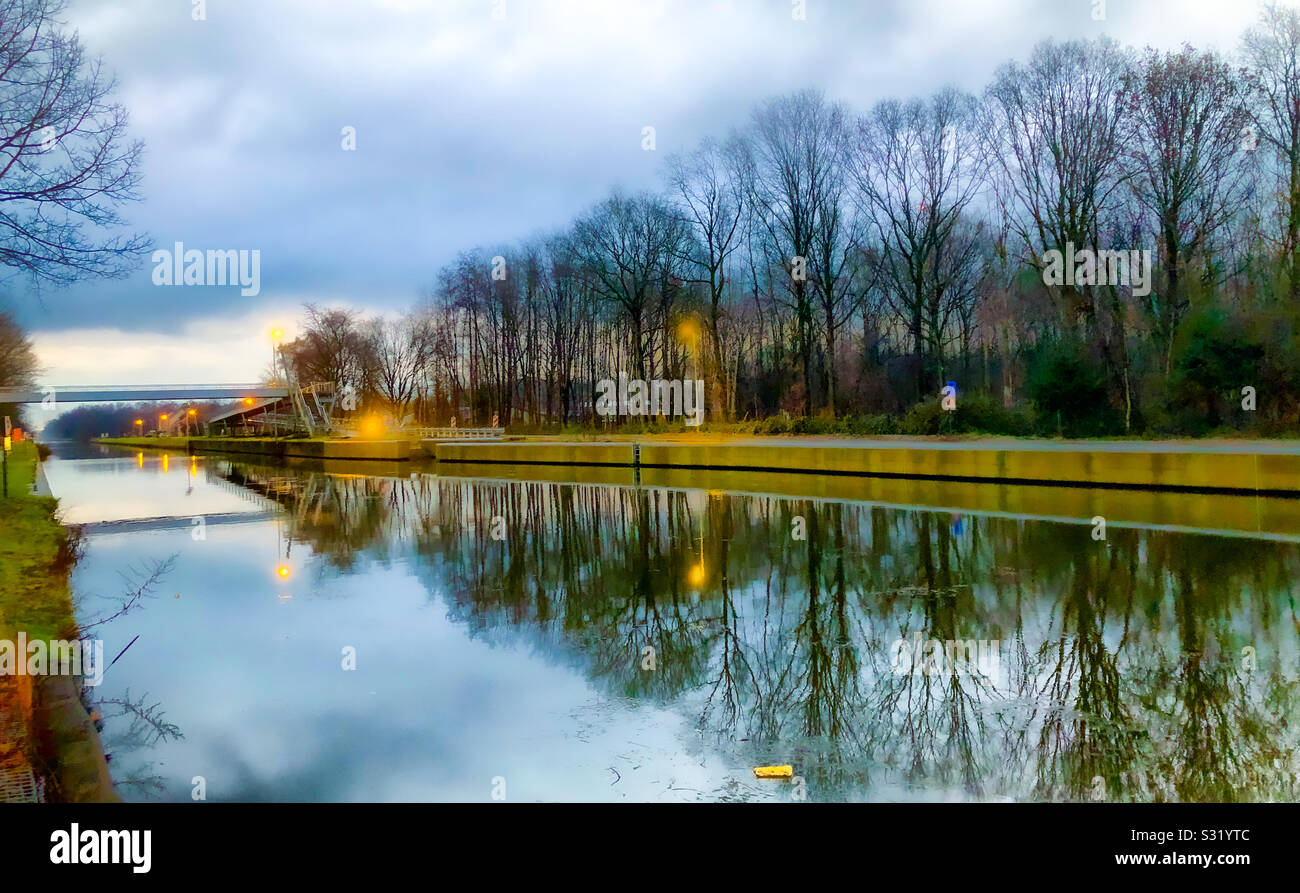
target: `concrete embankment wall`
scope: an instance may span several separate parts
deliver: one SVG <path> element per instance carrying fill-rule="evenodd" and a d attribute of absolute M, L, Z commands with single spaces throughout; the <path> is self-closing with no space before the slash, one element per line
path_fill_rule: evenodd
<path fill-rule="evenodd" d="M 640 443 L 488 443 L 438 443 L 434 450 L 439 463 L 480 464 L 638 465 L 643 469 L 672 469 L 773 472 L 836 476 L 925 479 L 988 483 L 1001 483 L 1300 495 L 1300 452 L 1221 452 L 1136 447 L 1129 451 L 1110 443 L 1091 449 L 1009 447 L 898 445 L 881 446 L 859 445 Z"/>
<path fill-rule="evenodd" d="M 281 440 L 250 438 L 126 438 L 103 441 L 126 446 L 181 449 L 193 452 L 241 453 L 283 458 L 398 461 L 432 458 L 449 465 L 581 466 L 690 470 L 773 472 L 791 474 L 1040 485 L 1300 495 L 1300 449 L 1218 450 L 1201 446 L 1099 443 L 1095 447 L 1046 443 L 1002 444 L 850 443 L 765 442 L 755 443 L 495 441 L 436 442 L 337 440 Z"/>
<path fill-rule="evenodd" d="M 54 779 L 59 799 L 64 802 L 79 803 L 112 802 L 120 801 L 109 772 L 101 739 L 79 695 L 80 681 L 68 676 L 41 677 L 39 687 L 39 708 L 44 716 L 43 733 L 46 738 L 42 745 L 55 755 Z"/>
<path fill-rule="evenodd" d="M 799 499 L 841 500 L 904 508 L 925 507 L 953 512 L 1090 523 L 1099 515 L 1109 524 L 1218 531 L 1300 541 L 1300 498 L 1273 498 L 1245 492 L 1207 496 L 1196 492 L 1044 485 L 1024 486 L 1005 483 L 831 475 L 801 475 L 735 471 L 710 471 L 705 478 L 698 471 L 682 469 L 642 469 L 640 480 L 643 486 L 691 489 L 706 486 L 730 492 L 745 492 Z M 569 474 L 580 473 L 580 469 L 570 468 Z"/>
<path fill-rule="evenodd" d="M 193 453 L 204 452 L 247 454 L 280 458 L 289 457 L 319 459 L 406 461 L 419 454 L 419 445 L 407 440 L 368 441 L 364 440 L 283 440 L 255 438 L 204 438 L 159 437 L 155 438 L 123 438 L 105 439 L 98 441 L 108 445 L 162 449 L 175 449 Z"/>
<path fill-rule="evenodd" d="M 483 443 L 458 442 L 433 444 L 433 453 L 439 462 L 454 463 L 519 465 L 568 465 L 632 467 L 634 463 L 634 443 L 564 443 L 542 442 L 505 442 Z"/>

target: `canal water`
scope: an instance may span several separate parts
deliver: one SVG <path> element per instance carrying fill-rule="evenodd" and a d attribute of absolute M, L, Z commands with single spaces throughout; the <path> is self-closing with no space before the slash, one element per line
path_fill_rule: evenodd
<path fill-rule="evenodd" d="M 79 621 L 113 663 L 94 692 L 113 777 L 125 799 L 243 801 L 771 801 L 1296 800 L 1300 746 L 1300 531 L 1218 532 L 1113 517 L 1105 528 L 1081 519 L 820 497 L 803 499 L 769 474 L 727 475 L 725 490 L 695 472 L 694 486 L 665 486 L 573 472 L 577 480 L 529 480 L 568 472 L 506 469 L 445 475 L 417 465 L 274 466 L 247 459 L 59 446 L 45 471 L 66 523 L 84 526 L 84 550 L 73 579 Z M 791 765 L 793 779 L 756 779 L 754 766 Z"/>

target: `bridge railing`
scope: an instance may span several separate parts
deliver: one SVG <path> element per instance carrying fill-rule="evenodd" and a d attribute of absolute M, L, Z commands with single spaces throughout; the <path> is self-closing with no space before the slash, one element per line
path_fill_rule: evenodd
<path fill-rule="evenodd" d="M 443 427 L 441 428 L 427 428 L 405 429 L 415 433 L 421 439 L 444 440 L 480 439 L 501 439 L 504 435 L 504 428 L 465 428 Z"/>

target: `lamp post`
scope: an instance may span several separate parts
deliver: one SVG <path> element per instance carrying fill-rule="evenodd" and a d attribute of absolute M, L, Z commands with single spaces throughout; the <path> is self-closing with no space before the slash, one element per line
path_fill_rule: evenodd
<path fill-rule="evenodd" d="M 186 427 L 186 431 L 187 437 L 191 435 L 191 422 L 196 418 L 196 409 L 190 407 L 187 412 Z"/>
<path fill-rule="evenodd" d="M 142 435 L 142 431 L 143 419 L 135 419 L 134 424 L 136 427 L 137 435 Z"/>
<path fill-rule="evenodd" d="M 159 417 L 158 436 L 163 436 L 163 424 L 168 420 L 169 416 L 167 413 L 160 413 Z"/>
<path fill-rule="evenodd" d="M 698 378 L 698 342 L 700 333 L 698 325 L 693 318 L 687 318 L 678 325 L 678 334 L 680 339 L 687 343 L 691 351 L 692 363 L 696 378 Z"/>
<path fill-rule="evenodd" d="M 283 337 L 283 331 L 279 328 L 273 328 L 271 332 L 272 358 L 272 363 L 273 383 L 278 380 L 279 371 L 277 367 L 277 341 Z"/>

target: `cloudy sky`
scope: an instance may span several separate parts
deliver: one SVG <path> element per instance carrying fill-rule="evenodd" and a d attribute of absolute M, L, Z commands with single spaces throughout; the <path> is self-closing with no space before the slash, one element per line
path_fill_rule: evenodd
<path fill-rule="evenodd" d="M 753 104 L 765 97 L 814 85 L 861 111 L 883 97 L 925 94 L 950 82 L 978 92 L 1003 60 L 1026 57 L 1035 41 L 1107 34 L 1133 46 L 1175 47 L 1184 42 L 1232 51 L 1259 9 L 1252 0 L 1105 0 L 1104 21 L 1093 18 L 1100 0 L 806 0 L 806 20 L 794 20 L 791 0 L 239 0 L 206 0 L 206 21 L 194 21 L 192 0 L 73 0 L 67 17 L 92 54 L 101 54 L 120 80 L 119 99 L 130 110 L 134 134 L 147 143 L 142 199 L 126 216 L 158 246 L 261 251 L 261 294 L 245 298 L 236 287 L 157 287 L 148 258 L 130 278 L 37 292 L 19 279 L 0 285 L 0 299 L 33 333 L 49 384 L 255 381 L 268 363 L 270 329 L 279 325 L 292 337 L 302 302 L 345 303 L 379 312 L 403 309 L 459 250 L 504 243 L 564 224 L 613 186 L 657 187 L 662 156 L 744 122 Z M 657 151 L 643 152 L 641 130 L 656 127 Z M 344 127 L 356 128 L 356 151 L 342 150 Z"/>

